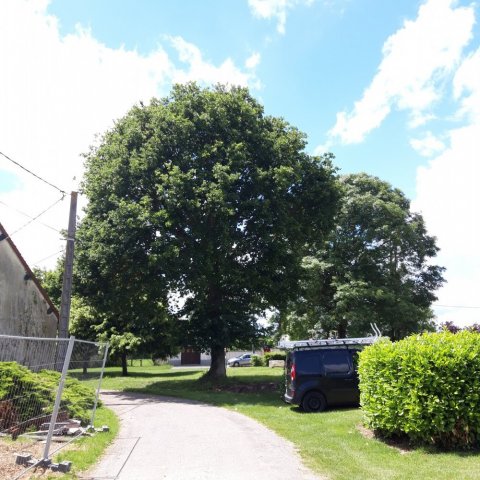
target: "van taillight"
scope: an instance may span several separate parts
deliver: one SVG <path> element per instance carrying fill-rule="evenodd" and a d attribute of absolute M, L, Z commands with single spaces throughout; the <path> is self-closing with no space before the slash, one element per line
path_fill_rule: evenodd
<path fill-rule="evenodd" d="M 296 370 L 295 365 L 293 362 L 291 369 L 290 375 L 292 383 L 295 379 L 296 375 Z"/>

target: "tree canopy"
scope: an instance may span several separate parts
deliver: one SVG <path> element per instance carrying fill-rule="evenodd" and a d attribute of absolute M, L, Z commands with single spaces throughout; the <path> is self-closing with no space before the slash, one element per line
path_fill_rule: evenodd
<path fill-rule="evenodd" d="M 342 195 L 340 207 L 335 220 L 335 227 L 315 255 L 306 256 L 303 261 L 304 273 L 301 296 L 281 314 L 282 330 L 294 337 L 327 336 L 335 330 L 339 336 L 367 334 L 370 330 L 370 322 L 375 322 L 385 334 L 396 340 L 412 332 L 433 328 L 431 322 L 433 315 L 430 306 L 436 298 L 435 292 L 443 283 L 442 268 L 431 263 L 438 250 L 434 237 L 428 236 L 422 215 L 411 211 L 410 203 L 403 193 L 386 182 L 366 174 L 352 174 L 339 178 Z"/>
<path fill-rule="evenodd" d="M 280 308 L 295 296 L 301 271 L 301 259 L 319 245 L 331 227 L 338 196 L 330 155 L 315 158 L 305 153 L 305 136 L 282 119 L 265 115 L 262 106 L 243 88 L 201 88 L 194 84 L 175 86 L 169 96 L 131 109 L 87 156 L 84 189 L 89 201 L 85 217 L 79 229 L 78 264 L 84 291 L 103 315 L 110 330 L 142 332 L 151 328 L 151 318 L 166 318 L 167 298 L 181 298 L 175 317 L 182 320 L 183 342 L 212 353 L 211 376 L 225 376 L 224 349 L 236 343 L 249 341 L 256 336 L 256 315 L 267 308 Z"/>

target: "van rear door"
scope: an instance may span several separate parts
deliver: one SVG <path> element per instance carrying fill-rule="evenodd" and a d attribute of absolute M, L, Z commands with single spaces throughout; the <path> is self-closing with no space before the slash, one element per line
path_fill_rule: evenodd
<path fill-rule="evenodd" d="M 328 402 L 334 404 L 354 404 L 359 402 L 358 378 L 354 369 L 352 358 L 352 352 L 347 349 L 326 349 L 322 351 L 323 369 L 323 383 Z"/>
<path fill-rule="evenodd" d="M 293 399 L 295 391 L 295 380 L 294 382 L 295 375 L 294 352 L 291 351 L 286 354 L 285 369 L 285 390 L 284 401 L 291 403 Z M 291 374 L 293 369 L 293 375 Z"/>

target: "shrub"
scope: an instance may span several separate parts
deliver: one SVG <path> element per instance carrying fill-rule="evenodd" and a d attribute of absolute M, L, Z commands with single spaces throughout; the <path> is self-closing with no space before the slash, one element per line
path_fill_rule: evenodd
<path fill-rule="evenodd" d="M 436 445 L 445 448 L 472 448 L 480 446 L 480 335 L 465 330 L 456 334 L 446 331 L 441 333 L 431 333 L 409 337 L 396 343 L 381 341 L 365 349 L 360 354 L 359 374 L 360 378 L 361 404 L 364 412 L 367 425 L 384 436 L 406 436 L 414 443 L 424 443 Z"/>
<path fill-rule="evenodd" d="M 89 422 L 95 399 L 95 393 L 92 388 L 83 384 L 75 378 L 67 377 L 65 384 L 60 406 L 60 410 L 67 411 L 70 418 L 80 419 L 84 426 Z M 60 379 L 60 373 L 48 370 L 43 370 L 38 373 L 39 383 L 45 388 L 49 388 L 56 394 L 57 387 Z"/>
<path fill-rule="evenodd" d="M 272 351 L 274 352 L 269 352 L 265 353 L 264 358 L 265 366 L 268 366 L 268 362 L 271 360 L 286 360 L 286 352 L 282 351 Z"/>
<path fill-rule="evenodd" d="M 260 367 L 265 366 L 264 356 L 253 355 L 252 358 L 252 365 L 256 367 Z"/>
<path fill-rule="evenodd" d="M 51 402 L 52 391 L 38 382 L 36 375 L 27 368 L 15 362 L 0 362 L 0 401 L 3 407 L 8 404 L 8 419 L 14 419 L 20 423 L 43 414 L 47 405 Z M 3 429 L 9 428 L 11 421 L 7 421 L 7 415 L 4 407 L 0 421 Z"/>
<path fill-rule="evenodd" d="M 26 422 L 36 417 L 40 418 L 52 412 L 60 376 L 58 372 L 45 370 L 35 373 L 15 362 L 0 362 L 0 415 L 0 428 L 5 429 L 10 428 L 14 424 Z M 93 389 L 83 384 L 76 379 L 67 377 L 60 407 L 60 411 L 66 411 L 69 417 L 81 420 L 83 425 L 88 423 L 95 398 L 95 393 Z"/>

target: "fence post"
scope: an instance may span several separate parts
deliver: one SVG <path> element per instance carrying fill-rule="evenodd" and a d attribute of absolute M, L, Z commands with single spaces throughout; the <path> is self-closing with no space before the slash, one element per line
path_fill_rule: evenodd
<path fill-rule="evenodd" d="M 108 343 L 105 343 L 105 350 L 102 367 L 98 384 L 92 415 L 90 423 L 91 426 L 94 427 L 94 423 L 97 405 L 102 381 L 106 363 L 109 345 Z"/>
<path fill-rule="evenodd" d="M 53 411 L 51 417 L 49 429 L 46 440 L 46 444 L 44 450 L 43 461 L 47 461 L 49 456 L 49 452 L 50 446 L 54 431 L 62 396 L 64 386 L 68 370 L 73 348 L 75 340 L 75 336 L 70 336 L 67 349 L 64 360 L 61 376 L 57 392 Z M 63 340 L 58 340 L 61 342 Z"/>

